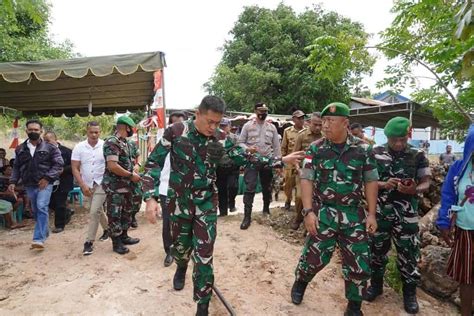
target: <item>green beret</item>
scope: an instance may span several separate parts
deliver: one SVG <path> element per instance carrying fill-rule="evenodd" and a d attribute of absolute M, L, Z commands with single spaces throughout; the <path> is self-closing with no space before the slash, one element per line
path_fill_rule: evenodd
<path fill-rule="evenodd" d="M 117 124 L 122 124 L 127 125 L 131 127 L 135 127 L 135 123 L 134 122 L 129 116 L 123 115 L 117 119 L 116 125 Z"/>
<path fill-rule="evenodd" d="M 384 130 L 384 134 L 388 137 L 402 137 L 407 136 L 409 132 L 411 127 L 410 121 L 407 118 L 403 117 L 394 117 L 387 122 L 385 127 Z"/>
<path fill-rule="evenodd" d="M 321 113 L 321 117 L 328 116 L 339 116 L 348 117 L 350 112 L 349 108 L 346 104 L 338 102 L 335 102 L 328 105 L 323 109 Z"/>

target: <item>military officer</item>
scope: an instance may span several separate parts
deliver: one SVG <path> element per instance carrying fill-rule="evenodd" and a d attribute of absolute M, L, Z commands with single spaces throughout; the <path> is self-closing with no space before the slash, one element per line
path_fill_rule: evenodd
<path fill-rule="evenodd" d="M 378 173 L 370 145 L 348 134 L 348 124 L 349 108 L 344 103 L 331 103 L 321 111 L 324 137 L 311 144 L 304 160 L 301 175 L 301 184 L 304 220 L 308 234 L 295 273 L 296 279 L 290 292 L 293 304 L 301 304 L 306 287 L 316 274 L 328 264 L 337 243 L 342 255 L 342 269 L 346 287 L 345 294 L 348 301 L 345 315 L 362 315 L 361 308 L 362 298 L 366 291 L 366 283 L 370 277 L 368 233 L 375 233 L 377 226 L 375 215 L 376 207 Z M 367 216 L 361 202 L 364 190 L 368 206 Z"/>
<path fill-rule="evenodd" d="M 380 179 L 378 183 L 379 188 L 377 214 L 378 230 L 372 238 L 371 249 L 371 262 L 372 276 L 366 299 L 372 301 L 383 292 L 383 279 L 388 259 L 387 255 L 393 241 L 397 251 L 397 264 L 403 284 L 403 291 L 404 307 L 407 313 L 417 313 L 419 308 L 416 297 L 416 287 L 420 277 L 417 265 L 420 258 L 420 240 L 418 226 L 418 194 L 427 191 L 430 185 L 431 173 L 428 160 L 425 155 L 424 151 L 416 149 L 407 143 L 410 129 L 410 121 L 403 117 L 395 117 L 388 121 L 383 131 L 389 140 L 386 145 L 374 147 L 374 152 L 377 162 Z"/>
<path fill-rule="evenodd" d="M 106 194 L 107 213 L 109 226 L 109 232 L 112 238 L 113 250 L 120 254 L 126 254 L 130 250 L 124 245 L 132 245 L 139 242 L 138 238 L 129 237 L 127 232 L 131 224 L 132 204 L 132 187 L 131 182 L 136 183 L 140 181 L 140 177 L 137 173 L 133 171 L 133 165 L 131 148 L 127 137 L 131 137 L 133 134 L 134 121 L 129 117 L 124 115 L 118 118 L 116 124 L 116 130 L 114 134 L 106 139 L 103 146 L 103 152 L 106 163 L 102 186 Z"/>

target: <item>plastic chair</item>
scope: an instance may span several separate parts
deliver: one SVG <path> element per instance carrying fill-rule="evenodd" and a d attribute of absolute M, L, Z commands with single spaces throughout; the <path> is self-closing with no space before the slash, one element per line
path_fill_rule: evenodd
<path fill-rule="evenodd" d="M 14 211 L 13 216 L 13 217 L 16 222 L 17 223 L 21 223 L 23 216 L 24 207 L 24 203 L 22 201 L 18 206 L 16 211 Z"/>
<path fill-rule="evenodd" d="M 69 198 L 69 202 L 72 204 L 74 204 L 74 196 L 77 195 L 79 200 L 80 207 L 84 206 L 83 205 L 83 195 L 81 190 L 80 187 L 73 187 L 75 188 L 68 193 Z"/>

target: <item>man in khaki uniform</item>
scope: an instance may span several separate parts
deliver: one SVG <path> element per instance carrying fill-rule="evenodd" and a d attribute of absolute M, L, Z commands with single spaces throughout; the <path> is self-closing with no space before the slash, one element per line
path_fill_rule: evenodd
<path fill-rule="evenodd" d="M 295 144 L 294 151 L 305 151 L 309 149 L 310 144 L 319 139 L 323 137 L 322 132 L 322 121 L 321 116 L 319 112 L 314 112 L 311 117 L 309 127 L 299 132 Z M 301 197 L 300 177 L 297 171 L 295 178 L 296 184 L 296 199 L 295 204 L 296 216 L 291 228 L 297 230 L 302 222 L 304 218 L 301 212 L 303 208 Z"/>
<path fill-rule="evenodd" d="M 302 131 L 304 127 L 304 123 L 305 113 L 300 110 L 298 110 L 292 113 L 292 119 L 295 125 L 285 129 L 282 140 L 281 149 L 282 156 L 285 156 L 295 151 L 294 147 L 298 133 Z M 292 197 L 292 191 L 296 184 L 295 179 L 296 171 L 295 166 L 291 165 L 285 167 L 285 183 L 284 190 L 286 195 L 286 199 L 285 208 L 287 211 L 290 209 Z"/>

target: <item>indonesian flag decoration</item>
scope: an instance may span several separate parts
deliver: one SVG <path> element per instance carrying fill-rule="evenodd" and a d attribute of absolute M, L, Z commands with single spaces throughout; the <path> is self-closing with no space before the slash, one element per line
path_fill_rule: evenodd
<path fill-rule="evenodd" d="M 161 137 L 164 131 L 166 118 L 165 115 L 163 95 L 163 71 L 160 69 L 154 73 L 154 88 L 155 94 L 151 108 L 151 109 L 155 110 L 156 115 L 157 129 L 158 127 L 157 136 L 157 140 Z"/>
<path fill-rule="evenodd" d="M 14 122 L 13 123 L 13 128 L 11 133 L 11 137 L 13 138 L 12 142 L 9 147 L 9 148 L 14 149 L 18 146 L 19 142 L 18 135 L 18 118 L 15 118 Z"/>
<path fill-rule="evenodd" d="M 376 129 L 373 125 L 371 133 L 372 138 L 373 137 L 374 137 L 376 133 Z"/>

